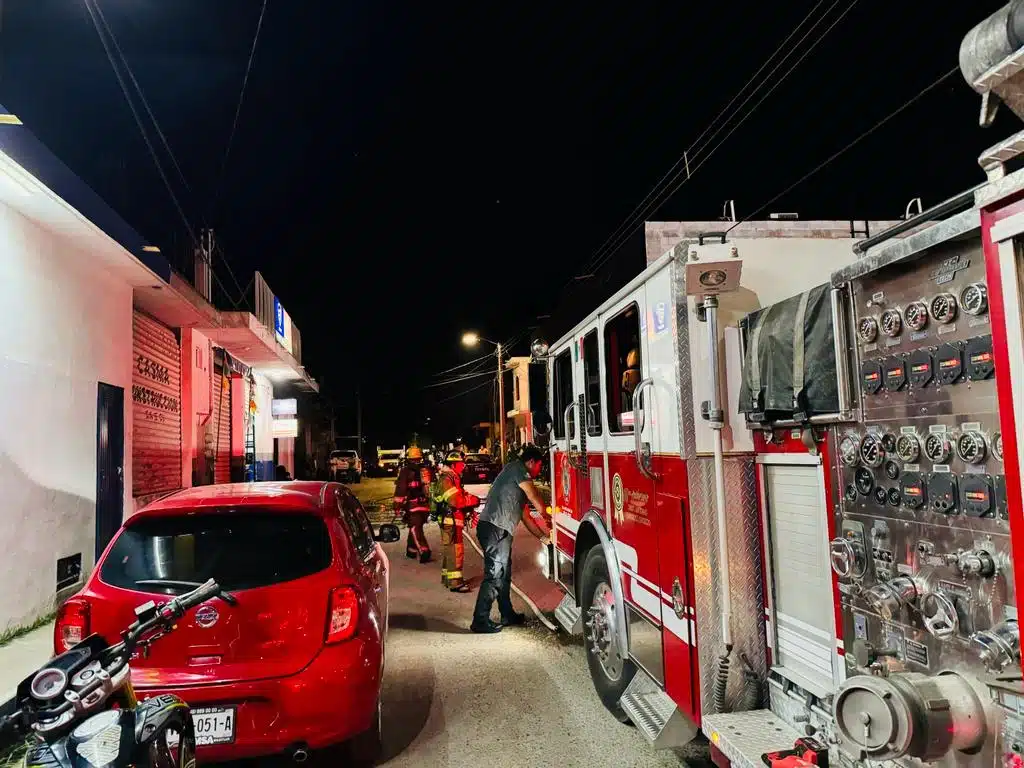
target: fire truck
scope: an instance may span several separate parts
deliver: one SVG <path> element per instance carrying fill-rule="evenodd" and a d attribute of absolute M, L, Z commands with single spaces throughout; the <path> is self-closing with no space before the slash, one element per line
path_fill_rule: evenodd
<path fill-rule="evenodd" d="M 533 346 L 548 364 L 550 380 L 553 561 L 548 572 L 566 594 L 555 615 L 565 631 L 582 635 L 595 692 L 614 717 L 634 724 L 657 747 L 674 747 L 706 734 L 716 765 L 923 763 L 964 766 L 1023 765 L 1024 701 L 1016 604 L 1015 553 L 1024 547 L 1018 420 L 1024 419 L 1024 173 L 1006 167 L 1024 153 L 1024 130 L 981 155 L 984 183 L 906 221 L 868 224 L 865 238 L 839 223 L 782 221 L 739 225 L 724 233 L 676 224 L 677 242 L 558 342 Z M 980 24 L 963 41 L 960 68 L 982 98 L 982 124 L 989 124 L 999 102 L 1024 119 L 1024 7 L 1016 1 Z"/>

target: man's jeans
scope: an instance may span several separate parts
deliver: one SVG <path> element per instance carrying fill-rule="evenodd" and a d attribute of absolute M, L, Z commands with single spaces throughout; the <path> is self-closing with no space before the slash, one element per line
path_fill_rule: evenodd
<path fill-rule="evenodd" d="M 484 552 L 484 570 L 483 579 L 478 593 L 473 620 L 474 625 L 481 626 L 489 622 L 493 602 L 497 600 L 502 619 L 509 620 L 514 616 L 514 610 L 510 599 L 511 581 L 511 556 L 513 535 L 485 521 L 478 523 L 477 533 L 480 544 Z"/>

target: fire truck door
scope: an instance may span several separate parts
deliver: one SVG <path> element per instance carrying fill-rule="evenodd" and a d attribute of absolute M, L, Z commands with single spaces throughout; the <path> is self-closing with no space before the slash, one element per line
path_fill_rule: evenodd
<path fill-rule="evenodd" d="M 608 481 L 607 521 L 613 536 L 621 570 L 623 595 L 627 613 L 630 656 L 657 681 L 663 682 L 665 673 L 662 640 L 663 599 L 660 584 L 658 541 L 660 527 L 652 467 L 656 430 L 653 422 L 655 394 L 652 384 L 652 366 L 647 334 L 653 320 L 648 316 L 645 286 L 641 285 L 602 316 L 602 358 L 605 386 L 604 422 Z"/>
<path fill-rule="evenodd" d="M 572 560 L 575 556 L 575 539 L 583 512 L 579 508 L 577 497 L 577 472 L 573 467 L 574 453 L 579 447 L 577 391 L 575 381 L 573 344 L 554 352 L 551 373 L 552 438 L 552 480 L 553 486 L 552 503 L 555 540 L 557 564 L 556 577 L 561 584 L 575 594 L 575 588 L 572 582 Z"/>
<path fill-rule="evenodd" d="M 605 517 L 605 457 L 601 406 L 602 394 L 599 335 L 596 319 L 592 326 L 583 330 L 579 335 L 575 343 L 580 353 L 574 359 L 576 390 L 580 416 L 579 421 L 583 426 L 581 437 L 585 439 L 579 460 L 581 466 L 576 467 L 576 504 L 582 515 L 593 509 Z"/>

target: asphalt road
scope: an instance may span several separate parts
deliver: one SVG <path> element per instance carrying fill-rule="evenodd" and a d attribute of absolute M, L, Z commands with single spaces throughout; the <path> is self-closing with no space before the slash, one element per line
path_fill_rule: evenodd
<path fill-rule="evenodd" d="M 395 768 L 418 766 L 444 766 L 448 768 L 574 766 L 591 768 L 708 765 L 706 746 L 694 744 L 681 753 L 653 751 L 634 728 L 619 724 L 605 711 L 593 691 L 581 642 L 552 633 L 533 620 L 524 628 L 509 628 L 494 636 L 478 636 L 467 632 L 475 594 L 455 595 L 440 587 L 438 563 L 421 565 L 404 557 L 404 543 L 386 547 L 391 561 L 391 614 L 383 702 L 385 752 L 380 765 Z M 476 585 L 482 564 L 476 552 L 467 547 L 466 573 Z M 428 532 L 436 552 L 438 528 L 430 525 Z"/>

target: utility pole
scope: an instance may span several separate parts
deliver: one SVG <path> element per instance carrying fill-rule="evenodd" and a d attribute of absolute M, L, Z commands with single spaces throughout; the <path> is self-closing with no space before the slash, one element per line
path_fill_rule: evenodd
<path fill-rule="evenodd" d="M 505 435 L 505 415 L 503 381 L 503 351 L 502 346 L 499 342 L 497 345 L 497 373 L 498 395 L 500 449 L 501 463 L 504 464 L 506 456 Z"/>
<path fill-rule="evenodd" d="M 356 396 L 357 433 L 357 455 L 362 459 L 362 446 L 363 442 L 362 433 L 362 416 L 360 390 L 357 387 Z"/>

